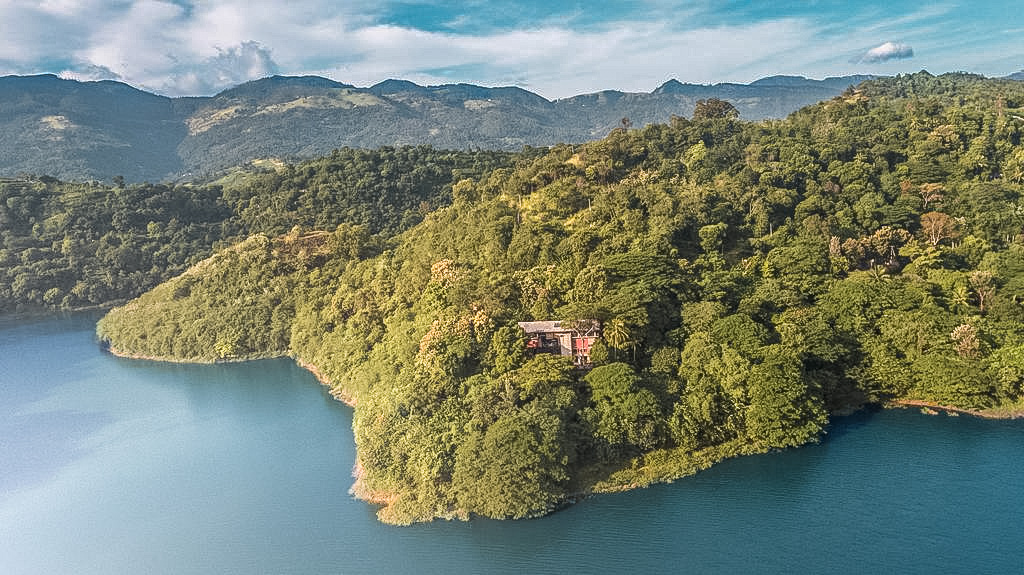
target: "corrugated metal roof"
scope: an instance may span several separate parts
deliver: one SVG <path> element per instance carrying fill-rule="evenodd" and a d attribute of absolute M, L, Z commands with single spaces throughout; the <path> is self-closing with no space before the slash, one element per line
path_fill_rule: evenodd
<path fill-rule="evenodd" d="M 563 328 L 560 321 L 535 321 L 533 322 L 518 322 L 519 327 L 527 333 L 553 333 L 570 331 L 569 327 Z"/>
<path fill-rule="evenodd" d="M 544 321 L 518 322 L 518 326 L 528 334 L 537 333 L 566 333 L 575 331 L 580 332 L 595 332 L 599 329 L 600 323 L 596 320 L 581 320 L 573 322 L 568 322 L 564 324 L 560 321 Z"/>

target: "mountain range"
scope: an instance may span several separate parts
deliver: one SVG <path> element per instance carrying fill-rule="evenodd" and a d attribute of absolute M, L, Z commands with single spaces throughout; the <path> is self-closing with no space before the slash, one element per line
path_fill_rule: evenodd
<path fill-rule="evenodd" d="M 50 75 L 0 77 L 0 178 L 29 173 L 74 180 L 89 179 L 108 181 L 119 175 L 129 181 L 188 180 L 211 176 L 226 168 L 262 158 L 296 159 L 321 155 L 339 147 L 374 147 L 427 144 L 438 148 L 515 150 L 523 147 L 583 142 L 601 138 L 627 120 L 635 127 L 691 114 L 698 99 L 719 98 L 731 102 L 745 119 L 782 118 L 801 107 L 830 98 L 871 77 L 853 76 L 813 80 L 797 76 L 772 76 L 747 84 L 694 85 L 671 80 L 649 93 L 605 91 L 552 101 L 518 87 L 491 88 L 465 84 L 422 86 L 403 80 L 388 80 L 364 89 L 317 76 L 275 76 L 248 82 L 209 97 L 169 97 L 153 94 L 116 81 L 79 82 Z"/>

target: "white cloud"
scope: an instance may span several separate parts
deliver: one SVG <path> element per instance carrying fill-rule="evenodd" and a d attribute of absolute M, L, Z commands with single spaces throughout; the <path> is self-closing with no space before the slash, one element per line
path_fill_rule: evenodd
<path fill-rule="evenodd" d="M 81 81 L 116 80 L 121 80 L 120 75 L 106 67 L 87 63 L 82 63 L 71 68 L 64 70 L 59 73 L 59 77 Z"/>
<path fill-rule="evenodd" d="M 0 2 L 0 22 L 3 22 L 3 32 L 0 36 L 0 62 L 11 68 L 30 67 L 42 60 L 54 59 L 67 55 L 68 50 L 81 45 L 88 33 L 90 20 L 80 21 L 81 26 L 75 27 L 73 9 L 81 3 L 66 2 L 60 3 L 49 2 L 37 3 L 20 0 L 6 2 Z M 96 6 L 96 13 L 103 13 L 102 6 Z"/>
<path fill-rule="evenodd" d="M 860 59 L 862 62 L 871 63 L 883 62 L 893 60 L 910 58 L 914 56 L 914 52 L 912 47 L 906 44 L 893 42 L 889 41 L 867 51 Z"/>
<path fill-rule="evenodd" d="M 173 95 L 208 93 L 279 71 L 270 53 L 287 55 L 291 73 L 300 73 L 306 66 L 304 59 L 317 55 L 333 58 L 341 46 L 337 33 L 348 19 L 331 0 L 301 0 L 290 5 L 271 0 L 218 0 L 186 2 L 165 0 L 47 0 L 40 2 L 25 0 L 0 1 L 0 21 L 4 22 L 4 33 L 0 35 L 0 73 L 33 73 L 63 70 L 64 76 L 85 79 L 97 77 L 118 78 L 134 85 Z"/>
<path fill-rule="evenodd" d="M 124 10 L 102 22 L 96 23 L 92 28 L 92 33 L 85 45 L 75 52 L 76 59 L 111 69 L 130 82 L 151 84 L 154 76 L 167 74 L 180 59 L 191 60 L 194 55 L 179 52 L 174 33 L 185 21 L 185 11 L 180 5 L 156 0 L 142 0 L 134 2 Z"/>
<path fill-rule="evenodd" d="M 272 75 L 278 73 L 278 67 L 271 57 L 270 51 L 254 41 L 248 41 L 226 49 L 218 49 L 218 54 L 194 65 L 185 65 L 183 71 L 173 73 L 165 85 L 168 90 L 179 93 L 202 94 L 212 93 L 247 81 Z"/>
<path fill-rule="evenodd" d="M 672 76 L 700 82 L 754 79 L 740 76 L 740 70 L 754 57 L 761 58 L 792 51 L 812 32 L 802 20 L 789 19 L 747 25 L 676 31 L 667 25 L 647 22 L 620 22 L 601 30 L 583 32 L 554 27 L 504 32 L 486 36 L 431 32 L 392 26 L 375 26 L 354 30 L 348 34 L 347 52 L 352 57 L 343 65 L 324 68 L 317 72 L 359 85 L 368 85 L 390 77 L 401 77 L 424 83 L 467 81 L 492 85 L 518 83 L 551 99 L 611 88 L 630 91 L 649 91 Z M 434 72 L 441 69 L 479 71 L 485 69 L 490 78 L 455 77 Z"/>

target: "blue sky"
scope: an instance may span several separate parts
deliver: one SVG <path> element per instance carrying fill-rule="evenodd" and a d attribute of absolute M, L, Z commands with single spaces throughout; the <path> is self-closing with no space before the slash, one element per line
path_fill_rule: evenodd
<path fill-rule="evenodd" d="M 1024 69 L 1024 10 L 1010 2 L 982 0 L 972 2 L 848 1 L 729 1 L 633 0 L 617 2 L 378 0 L 70 0 L 3 0 L 0 4 L 0 74 L 55 73 L 78 79 L 117 79 L 166 95 L 204 95 L 268 74 L 316 74 L 364 87 L 392 77 L 425 84 L 465 82 L 491 86 L 518 85 L 552 99 L 605 89 L 648 92 L 671 78 L 690 83 L 748 82 L 767 75 L 792 74 L 817 78 L 858 73 L 893 74 L 926 69 L 934 73 L 963 70 L 997 77 Z"/>

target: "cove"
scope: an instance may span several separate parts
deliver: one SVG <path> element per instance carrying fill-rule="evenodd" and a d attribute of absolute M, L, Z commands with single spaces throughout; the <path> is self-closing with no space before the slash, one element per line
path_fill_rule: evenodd
<path fill-rule="evenodd" d="M 348 495 L 354 458 L 350 409 L 330 397 L 312 375 L 286 360 L 195 366 L 124 360 L 102 352 L 93 338 L 94 314 L 0 321 L 0 573 L 623 573 L 709 573 L 1020 572 L 1024 566 L 1019 550 L 1024 542 L 1024 422 L 924 415 L 910 410 L 867 412 L 835 420 L 822 444 L 723 462 L 696 476 L 638 491 L 591 497 L 543 519 L 509 522 L 479 520 L 392 527 L 377 522 L 373 507 Z"/>

